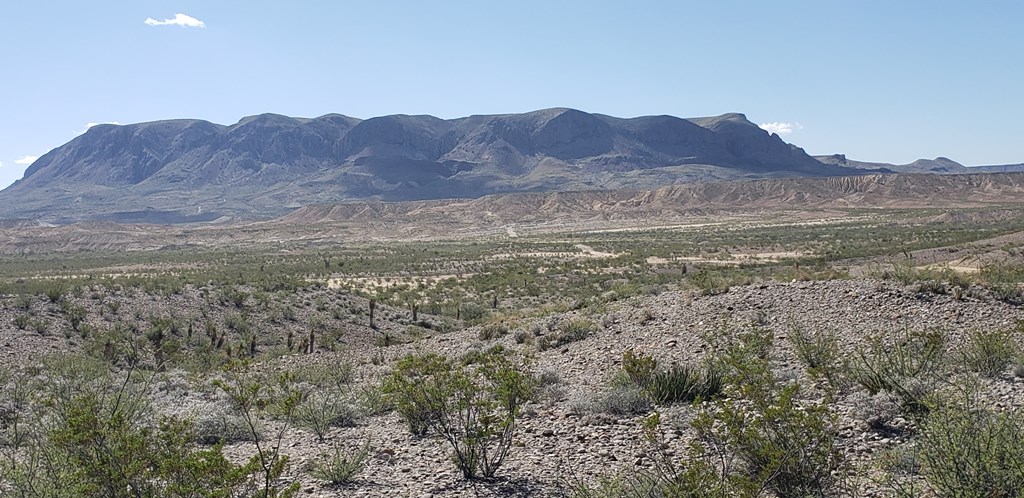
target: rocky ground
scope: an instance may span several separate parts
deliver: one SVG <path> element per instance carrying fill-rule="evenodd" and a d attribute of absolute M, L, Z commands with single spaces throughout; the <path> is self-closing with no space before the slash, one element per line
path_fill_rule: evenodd
<path fill-rule="evenodd" d="M 577 413 L 581 402 L 605 389 L 610 376 L 618 369 L 623 351 L 630 348 L 654 355 L 664 364 L 697 361 L 710 351 L 702 337 L 730 327 L 757 325 L 769 328 L 776 338 L 773 356 L 779 374 L 799 379 L 810 398 L 823 396 L 797 361 L 788 338 L 793 326 L 837 331 L 844 356 L 871 334 L 891 334 L 903 329 L 938 328 L 948 332 L 953 350 L 971 329 L 1013 328 L 1024 316 L 1021 309 L 969 291 L 958 301 L 949 295 L 918 293 L 917 287 L 876 280 L 839 280 L 818 282 L 769 283 L 734 288 L 725 294 L 704 297 L 681 291 L 615 302 L 591 316 L 601 327 L 589 338 L 541 353 L 529 344 L 518 344 L 514 333 L 492 341 L 480 341 L 477 328 L 469 328 L 383 349 L 384 361 L 380 366 L 368 361 L 382 349 L 368 344 L 340 351 L 286 356 L 278 360 L 285 366 L 349 361 L 355 364 L 358 383 L 374 383 L 388 371 L 390 362 L 408 353 L 432 351 L 454 356 L 495 342 L 532 354 L 537 371 L 555 372 L 562 381 L 543 401 L 528 408 L 514 446 L 495 483 L 472 483 L 462 480 L 449 459 L 448 448 L 441 439 L 412 437 L 395 413 L 361 419 L 355 427 L 333 429 L 325 444 L 318 444 L 312 434 L 299 429 L 289 429 L 282 444 L 294 463 L 291 477 L 299 480 L 307 496 L 558 496 L 563 488 L 576 480 L 593 481 L 594 477 L 651 465 L 640 425 L 643 416 L 623 417 Z M 865 423 L 866 394 L 852 389 L 837 398 L 839 446 L 859 470 L 851 473 L 867 496 L 884 495 L 870 479 L 872 456 L 905 440 L 911 431 L 874 431 Z M 354 450 L 367 441 L 373 449 L 369 464 L 352 484 L 333 488 L 302 473 L 335 444 Z M 1024 382 L 1008 371 L 984 385 L 998 407 L 1024 405 Z M 670 452 L 681 452 L 691 435 L 686 429 L 687 407 L 670 407 L 665 426 Z M 545 330 L 546 324 L 589 313 L 584 310 L 543 318 L 515 325 L 525 330 Z M 229 453 L 238 456 L 252 452 L 245 443 L 228 447 Z M 910 423 L 898 418 L 892 423 L 897 429 Z M 184 393 L 182 399 L 191 399 L 195 394 Z"/>

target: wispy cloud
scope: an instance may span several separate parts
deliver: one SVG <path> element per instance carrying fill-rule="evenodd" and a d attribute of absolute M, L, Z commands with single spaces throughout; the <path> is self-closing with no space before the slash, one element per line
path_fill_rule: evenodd
<path fill-rule="evenodd" d="M 781 122 L 769 122 L 760 124 L 759 127 L 771 134 L 772 133 L 782 136 L 791 134 L 795 131 L 803 128 L 799 123 Z"/>
<path fill-rule="evenodd" d="M 84 125 L 84 129 L 80 131 L 76 130 L 71 131 L 76 135 L 79 135 L 86 132 L 89 129 L 95 126 L 103 124 L 120 125 L 120 123 L 116 121 L 110 121 L 106 122 L 89 122 Z"/>
<path fill-rule="evenodd" d="M 85 128 L 87 130 L 93 127 L 101 124 L 105 124 L 120 125 L 120 123 L 116 121 L 110 121 L 108 122 L 92 122 L 86 123 Z"/>
<path fill-rule="evenodd" d="M 23 165 L 27 165 L 31 164 L 37 160 L 38 156 L 25 155 L 27 156 L 14 160 L 15 164 Z"/>
<path fill-rule="evenodd" d="M 177 13 L 173 18 L 169 19 L 159 20 L 152 18 L 148 18 L 143 22 L 147 25 L 152 26 L 164 26 L 171 25 L 184 27 L 201 28 L 205 28 L 206 25 L 203 21 L 182 13 Z"/>

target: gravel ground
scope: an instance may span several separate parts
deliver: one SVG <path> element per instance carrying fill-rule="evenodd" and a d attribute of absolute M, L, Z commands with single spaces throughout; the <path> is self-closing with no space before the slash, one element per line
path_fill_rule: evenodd
<path fill-rule="evenodd" d="M 852 280 L 845 281 L 801 282 L 736 287 L 721 296 L 695 297 L 686 292 L 671 292 L 614 303 L 593 319 L 603 324 L 600 330 L 585 340 L 539 353 L 531 346 L 516 344 L 512 334 L 490 342 L 479 341 L 476 327 L 390 348 L 387 357 L 396 359 L 407 353 L 433 351 L 453 356 L 495 342 L 534 353 L 537 371 L 555 371 L 564 381 L 564 393 L 552 401 L 532 407 L 522 421 L 514 448 L 500 473 L 504 478 L 493 484 L 464 483 L 449 460 L 449 451 L 440 439 L 411 437 L 395 414 L 363 419 L 356 427 L 335 429 L 327 442 L 353 448 L 368 440 L 376 453 L 356 483 L 336 489 L 300 474 L 304 493 L 313 496 L 558 496 L 566 483 L 651 465 L 640 424 L 642 418 L 581 415 L 575 413 L 573 400 L 590 396 L 606 387 L 609 375 L 618 369 L 623 352 L 630 348 L 654 355 L 663 364 L 695 361 L 707 355 L 709 347 L 701 338 L 703 333 L 758 323 L 775 333 L 774 357 L 778 373 L 799 378 L 812 398 L 822 395 L 797 362 L 787 337 L 795 323 L 810 330 L 830 329 L 838 333 L 841 351 L 847 356 L 861 340 L 873 334 L 888 334 L 904 329 L 940 328 L 948 332 L 953 349 L 971 329 L 1013 328 L 1024 316 L 1020 308 L 987 299 L 968 297 L 958 301 L 947 295 L 918 294 L 913 287 L 903 287 L 886 281 Z M 873 454 L 905 441 L 907 433 L 882 433 L 870 429 L 859 414 L 872 399 L 855 390 L 837 399 L 839 446 L 854 463 L 870 462 Z M 984 385 L 999 407 L 1024 405 L 1024 383 L 1008 372 Z M 323 449 L 310 434 L 294 429 L 286 436 L 285 447 L 299 469 L 312 464 Z M 669 408 L 665 425 L 669 452 L 681 453 L 691 435 L 685 430 L 688 408 Z M 363 379 L 377 379 L 388 367 L 364 363 L 358 370 Z M 346 360 L 360 362 L 374 352 L 351 350 L 339 355 Z M 545 318 L 539 322 L 570 320 L 582 313 L 574 312 Z M 866 496 L 883 495 L 871 482 L 860 483 Z M 295 355 L 284 362 L 303 363 L 314 359 Z M 898 428 L 910 425 L 898 416 L 891 425 Z M 317 361 L 338 356 L 324 353 Z M 232 451 L 247 452 L 243 445 Z"/>
<path fill-rule="evenodd" d="M 548 324 L 584 317 L 600 325 L 589 338 L 539 353 L 533 345 L 516 343 L 514 332 L 492 341 L 480 341 L 477 327 L 432 336 L 413 342 L 382 348 L 367 340 L 350 340 L 338 352 L 320 351 L 310 355 L 291 354 L 274 360 L 276 368 L 294 368 L 313 363 L 356 365 L 354 389 L 379 382 L 392 361 L 413 352 L 437 352 L 451 356 L 496 343 L 531 354 L 537 371 L 553 371 L 563 382 L 546 401 L 528 406 L 512 450 L 494 483 L 466 483 L 451 463 L 447 446 L 440 438 L 413 438 L 395 413 L 359 419 L 357 426 L 332 429 L 325 443 L 318 443 L 312 433 L 296 428 L 287 429 L 281 446 L 293 461 L 289 478 L 299 480 L 304 496 L 414 497 L 469 496 L 560 496 L 563 486 L 576 480 L 593 481 L 597 476 L 651 465 L 640 424 L 643 417 L 617 417 L 575 413 L 577 402 L 605 389 L 625 350 L 632 349 L 653 355 L 662 364 L 695 362 L 709 354 L 710 347 L 702 338 L 727 329 L 759 324 L 775 334 L 773 357 L 778 374 L 798 379 L 811 399 L 824 393 L 803 371 L 787 338 L 794 326 L 837 332 L 843 356 L 848 356 L 866 336 L 935 327 L 946 331 L 955 350 L 969 331 L 1015 327 L 1024 317 L 1023 309 L 987 298 L 981 290 L 968 290 L 961 301 L 949 295 L 921 294 L 915 288 L 877 280 L 837 280 L 816 282 L 770 283 L 736 287 L 718 296 L 696 296 L 684 290 L 608 303 L 599 312 L 580 310 L 518 323 L 512 329 L 545 331 Z M 860 412 L 873 401 L 855 390 L 837 398 L 839 446 L 853 463 L 868 463 L 876 453 L 906 440 L 908 431 L 882 433 L 869 428 Z M 158 386 L 155 405 L 163 412 L 201 416 L 215 410 L 223 398 L 173 373 Z M 372 449 L 368 465 L 353 483 L 338 487 L 314 479 L 305 471 L 336 444 L 354 451 L 368 441 Z M 8 315 L 14 313 L 8 304 L 0 333 L 0 359 L 8 364 L 31 354 L 70 347 L 62 335 L 43 336 L 14 328 Z M 998 408 L 1024 405 L 1024 383 L 1009 371 L 982 386 Z M 667 452 L 681 455 L 690 436 L 685 424 L 690 408 L 673 407 L 665 410 Z M 249 442 L 227 445 L 226 453 L 241 461 L 254 450 Z M 161 307 L 190 309 L 187 297 L 172 297 Z M 864 496 L 883 495 L 873 484 L 863 482 Z M 891 424 L 898 428 L 911 424 L 898 418 Z"/>

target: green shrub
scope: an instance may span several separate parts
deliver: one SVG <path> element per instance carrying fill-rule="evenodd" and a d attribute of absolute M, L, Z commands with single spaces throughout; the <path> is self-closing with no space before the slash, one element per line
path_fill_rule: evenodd
<path fill-rule="evenodd" d="M 379 385 L 368 384 L 359 387 L 356 392 L 356 401 L 361 413 L 365 416 L 375 416 L 388 413 L 395 409 L 389 397 L 385 395 Z"/>
<path fill-rule="evenodd" d="M 15 297 L 14 306 L 18 309 L 24 311 L 30 310 L 34 300 L 34 296 L 30 294 L 20 294 Z"/>
<path fill-rule="evenodd" d="M 250 322 L 246 317 L 239 313 L 230 313 L 224 317 L 224 325 L 230 330 L 242 335 L 248 335 L 252 329 L 252 326 Z"/>
<path fill-rule="evenodd" d="M 31 317 L 27 314 L 22 313 L 15 316 L 13 322 L 16 327 L 20 330 L 24 330 L 28 327 L 31 322 Z"/>
<path fill-rule="evenodd" d="M 966 403 L 946 403 L 933 407 L 921 429 L 917 445 L 921 472 L 930 487 L 937 495 L 969 498 L 998 497 L 1019 497 L 1024 489 L 1024 418 L 1017 411 L 1000 413 L 987 409 L 977 409 Z"/>
<path fill-rule="evenodd" d="M 251 428 L 242 416 L 221 410 L 217 412 L 205 414 L 196 420 L 194 426 L 194 431 L 198 442 L 208 445 L 238 443 L 236 442 L 252 442 L 264 439 L 264 430 L 262 422 Z"/>
<path fill-rule="evenodd" d="M 235 286 L 230 286 L 222 290 L 220 299 L 222 303 L 230 304 L 238 308 L 243 308 L 249 297 L 249 293 L 246 292 Z"/>
<path fill-rule="evenodd" d="M 311 473 L 313 477 L 330 482 L 332 484 L 343 484 L 351 482 L 355 476 L 364 470 L 370 451 L 370 447 L 368 443 L 349 455 L 342 447 L 336 445 L 332 454 L 322 456 L 320 461 L 315 464 Z"/>
<path fill-rule="evenodd" d="M 906 329 L 891 342 L 878 337 L 871 337 L 866 345 L 859 347 L 848 367 L 850 378 L 873 395 L 883 391 L 898 398 L 904 410 L 913 415 L 920 415 L 927 412 L 927 398 L 935 389 L 938 380 L 942 378 L 947 368 L 945 347 L 946 337 L 942 331 L 935 330 L 912 331 Z"/>
<path fill-rule="evenodd" d="M 968 333 L 967 342 L 962 352 L 964 363 L 970 369 L 986 377 L 995 377 L 1006 371 L 1017 355 L 1019 351 L 1014 340 L 1013 333 L 1008 330 L 1000 330 L 986 331 L 974 330 Z"/>
<path fill-rule="evenodd" d="M 51 303 L 55 304 L 59 302 L 63 297 L 67 291 L 67 285 L 63 282 L 56 282 L 51 285 L 45 290 L 45 294 L 47 298 Z"/>
<path fill-rule="evenodd" d="M 340 400 L 330 393 L 312 395 L 305 400 L 297 407 L 295 417 L 298 425 L 311 431 L 315 434 L 319 442 L 324 442 L 327 432 L 334 427 L 350 427 L 355 425 L 358 416 L 353 406 Z"/>
<path fill-rule="evenodd" d="M 832 331 L 820 330 L 813 332 L 795 324 L 790 327 L 788 336 L 797 357 L 805 367 L 808 373 L 815 379 L 824 379 L 834 386 L 839 382 L 839 369 L 841 365 L 837 334 Z"/>
<path fill-rule="evenodd" d="M 493 322 L 482 326 L 479 331 L 478 338 L 483 341 L 492 340 L 507 335 L 509 332 L 508 326 L 503 322 Z"/>
<path fill-rule="evenodd" d="M 703 412 L 694 419 L 693 424 L 700 441 L 708 445 L 702 451 L 717 449 L 723 458 L 734 458 L 742 464 L 735 471 L 741 473 L 735 482 L 742 483 L 740 489 L 751 490 L 767 488 L 779 496 L 827 496 L 833 494 L 837 485 L 836 476 L 842 465 L 842 456 L 836 449 L 836 436 L 831 426 L 835 418 L 828 405 L 800 402 L 798 384 L 790 384 L 778 390 L 764 385 L 745 387 L 737 398 L 725 398 L 713 409 Z"/>
<path fill-rule="evenodd" d="M 490 311 L 485 307 L 475 303 L 465 303 L 460 306 L 458 310 L 459 316 L 461 319 L 467 322 L 478 322 L 483 320 L 486 318 Z"/>
<path fill-rule="evenodd" d="M 238 468 L 228 462 L 217 447 L 211 450 L 191 451 L 189 425 L 166 418 L 155 432 L 134 425 L 130 411 L 123 411 L 115 405 L 110 412 L 99 404 L 100 400 L 87 396 L 75 400 L 66 414 L 65 425 L 52 434 L 53 444 L 68 454 L 75 490 L 85 495 L 114 497 L 121 496 L 189 496 L 190 488 L 198 488 L 206 496 L 215 496 L 247 483 L 249 468 Z M 205 470 L 197 480 L 195 470 Z"/>
<path fill-rule="evenodd" d="M 42 335 L 47 335 L 49 327 L 49 322 L 42 318 L 31 320 L 30 324 L 32 328 L 37 334 Z"/>
<path fill-rule="evenodd" d="M 559 328 L 557 332 L 552 334 L 541 336 L 537 338 L 537 346 L 540 351 L 563 346 L 570 343 L 580 341 L 586 338 L 597 329 L 596 323 L 588 319 L 576 318 L 565 323 Z"/>
<path fill-rule="evenodd" d="M 680 402 L 691 402 L 698 399 L 706 400 L 716 396 L 722 391 L 723 377 L 720 368 L 710 363 L 702 369 L 689 365 L 674 365 L 668 369 L 659 369 L 657 362 L 652 356 L 627 350 L 623 353 L 622 372 L 629 380 L 654 402 L 658 404 L 670 404 Z"/>
<path fill-rule="evenodd" d="M 437 411 L 435 400 L 440 394 L 426 391 L 425 383 L 435 375 L 436 371 L 443 367 L 450 369 L 447 359 L 431 355 L 408 356 L 399 361 L 391 375 L 383 380 L 381 389 L 407 426 L 411 434 L 418 436 L 426 435 L 432 426 L 436 424 L 435 420 L 441 416 Z"/>
<path fill-rule="evenodd" d="M 597 325 L 591 320 L 578 318 L 569 321 L 562 326 L 560 335 L 562 343 L 576 342 L 586 338 L 597 329 Z"/>
<path fill-rule="evenodd" d="M 86 317 L 86 312 L 85 308 L 79 305 L 68 304 L 65 305 L 63 310 L 66 318 L 72 329 L 77 333 Z"/>
<path fill-rule="evenodd" d="M 392 374 L 385 382 L 385 391 L 394 398 L 398 411 L 412 428 L 427 427 L 444 437 L 453 449 L 455 463 L 466 479 L 493 477 L 511 449 L 518 416 L 524 403 L 532 397 L 534 388 L 532 376 L 526 372 L 525 366 L 514 359 L 499 346 L 473 356 L 472 361 L 457 362 L 434 354 L 409 356 L 399 361 Z"/>
<path fill-rule="evenodd" d="M 730 289 L 730 281 L 720 273 L 707 270 L 701 270 L 696 273 L 688 277 L 689 282 L 699 291 L 701 295 L 708 296 L 723 294 L 727 293 Z"/>
<path fill-rule="evenodd" d="M 979 275 L 995 298 L 1013 304 L 1024 304 L 1024 291 L 1021 287 L 1021 283 L 1024 282 L 1024 269 L 1021 265 L 1004 262 L 994 262 L 981 266 Z"/>
<path fill-rule="evenodd" d="M 641 353 L 637 354 L 632 349 L 628 349 L 623 353 L 622 364 L 622 370 L 635 385 L 644 388 L 650 383 L 651 379 L 657 370 L 657 362 L 652 356 Z"/>
<path fill-rule="evenodd" d="M 24 458 L 12 459 L 4 470 L 5 486 L 12 496 L 39 497 L 102 496 L 112 498 L 175 498 L 255 496 L 260 492 L 256 483 L 257 467 L 251 463 L 236 465 L 225 458 L 219 445 L 204 450 L 194 447 L 192 426 L 189 421 L 165 417 L 153 424 L 143 390 L 133 380 L 131 371 L 124 380 L 111 378 L 104 373 L 94 374 L 79 370 L 76 374 L 88 376 L 92 380 L 81 379 L 68 383 L 66 367 L 85 365 L 79 363 L 53 364 L 51 374 L 62 376 L 46 389 L 43 400 L 50 415 L 44 426 L 34 428 L 35 437 L 22 448 Z"/>

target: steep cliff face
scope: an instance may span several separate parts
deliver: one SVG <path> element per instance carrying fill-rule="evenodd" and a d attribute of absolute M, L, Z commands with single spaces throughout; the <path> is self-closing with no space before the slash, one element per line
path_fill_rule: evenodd
<path fill-rule="evenodd" d="M 310 120 L 270 114 L 248 117 L 229 127 L 198 120 L 175 120 L 136 124 L 98 126 L 38 159 L 18 182 L 0 193 L 0 218 L 33 218 L 59 222 L 95 219 L 146 221 L 200 221 L 226 216 L 256 219 L 277 216 L 297 206 L 350 199 L 407 200 L 481 196 L 501 192 L 653 187 L 697 180 L 770 177 L 825 176 L 858 173 L 855 169 L 819 162 L 799 149 L 762 130 L 740 114 L 686 120 L 667 115 L 625 119 L 560 108 L 520 114 L 479 116 L 445 120 L 430 116 L 393 115 L 362 120 L 333 113 Z"/>

